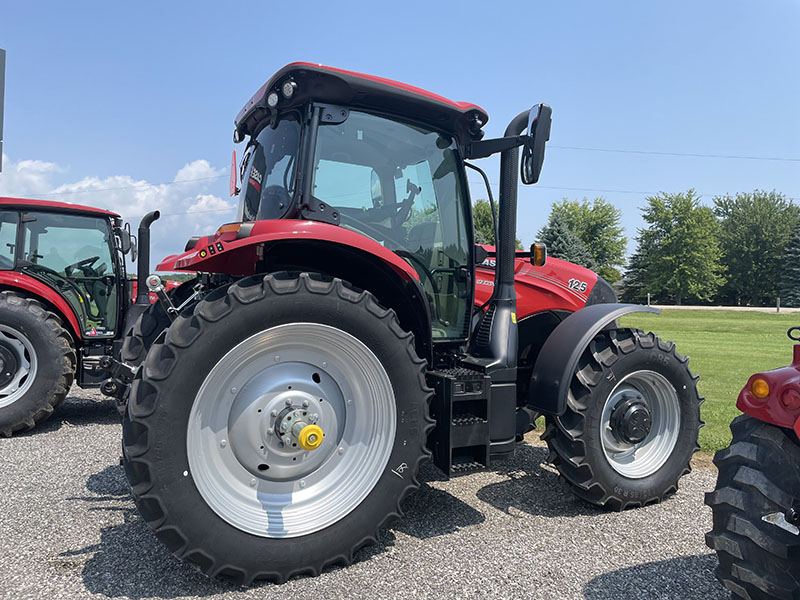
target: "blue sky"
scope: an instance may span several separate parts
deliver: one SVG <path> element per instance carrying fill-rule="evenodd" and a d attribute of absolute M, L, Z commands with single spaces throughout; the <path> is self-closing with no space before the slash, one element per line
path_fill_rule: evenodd
<path fill-rule="evenodd" d="M 178 251 L 190 235 L 211 230 L 235 215 L 227 191 L 233 118 L 249 96 L 283 64 L 304 59 L 405 81 L 454 99 L 477 103 L 489 112 L 488 136 L 501 135 L 511 117 L 540 101 L 553 106 L 552 136 L 539 186 L 520 188 L 519 236 L 526 244 L 534 240 L 554 200 L 602 195 L 622 210 L 628 237 L 635 237 L 646 193 L 696 188 L 709 203 L 712 195 L 765 188 L 800 200 L 800 160 L 770 161 L 648 155 L 573 150 L 557 146 L 800 159 L 800 44 L 800 2 L 785 0 L 758 3 L 730 0 L 701 2 L 557 2 L 251 3 L 92 3 L 0 2 L 0 47 L 7 50 L 4 169 L 0 176 L 0 193 L 65 200 L 114 208 L 133 219 L 156 206 L 172 216 L 161 221 L 155 255 Z M 483 160 L 492 182 L 498 181 L 498 164 Z M 472 185 L 473 198 L 486 196 L 480 185 Z"/>

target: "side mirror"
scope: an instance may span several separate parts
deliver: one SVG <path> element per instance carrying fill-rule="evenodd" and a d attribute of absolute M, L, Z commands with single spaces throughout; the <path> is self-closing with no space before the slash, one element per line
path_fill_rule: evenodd
<path fill-rule="evenodd" d="M 523 147 L 521 167 L 521 176 L 523 183 L 527 185 L 536 183 L 540 175 L 545 153 L 545 145 L 550 136 L 552 108 L 545 104 L 539 104 L 531 109 L 529 113 L 528 137 Z"/>
<path fill-rule="evenodd" d="M 130 258 L 131 262 L 135 262 L 137 257 L 137 241 L 136 237 L 131 235 L 130 238 Z"/>
<path fill-rule="evenodd" d="M 128 254 L 131 248 L 131 239 L 130 226 L 127 222 L 123 227 L 116 227 L 115 232 L 119 240 L 120 249 L 123 254 Z"/>

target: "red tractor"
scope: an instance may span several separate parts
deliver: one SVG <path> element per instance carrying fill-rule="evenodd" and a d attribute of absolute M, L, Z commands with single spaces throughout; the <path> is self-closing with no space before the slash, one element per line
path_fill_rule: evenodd
<path fill-rule="evenodd" d="M 673 344 L 615 323 L 624 314 L 655 309 L 617 303 L 611 286 L 589 271 L 546 257 L 542 246 L 523 253 L 515 251 L 518 169 L 525 184 L 537 182 L 550 132 L 550 107 L 541 104 L 514 117 L 502 138 L 484 140 L 485 110 L 390 80 L 303 62 L 282 67 L 246 104 L 235 120 L 234 142 L 247 141 L 238 177 L 231 180 L 240 202 L 239 221 L 221 226 L 215 234 L 190 239 L 184 253 L 164 259 L 157 270 L 198 272 L 194 295 L 181 307 L 175 307 L 155 276 L 148 283 L 162 301 L 146 312 L 123 344 L 121 369 L 136 374 L 128 394 L 123 380 L 111 380 L 127 405 L 123 426 L 124 466 L 140 514 L 170 550 L 205 573 L 247 584 L 258 578 L 283 581 L 296 574 L 317 574 L 332 564 L 350 564 L 357 549 L 375 541 L 379 529 L 401 515 L 400 502 L 418 486 L 417 469 L 429 457 L 448 476 L 490 467 L 491 461 L 509 457 L 539 414 L 547 419 L 546 438 L 559 472 L 582 499 L 616 510 L 658 502 L 674 492 L 696 448 L 700 419 L 696 379 Z M 466 169 L 474 158 L 502 155 L 496 250 L 475 245 Z"/>
<path fill-rule="evenodd" d="M 28 429 L 49 416 L 63 399 L 74 380 L 82 387 L 99 387 L 108 376 L 104 362 L 118 351 L 124 334 L 150 304 L 144 281 L 148 268 L 149 225 L 159 216 L 157 212 L 146 216 L 138 232 L 143 251 L 139 262 L 142 294 L 137 296 L 135 282 L 126 278 L 125 255 L 131 252 L 135 255 L 135 240 L 119 215 L 105 210 L 74 204 L 0 197 L 0 435 L 8 437 L 15 431 Z"/>
<path fill-rule="evenodd" d="M 738 397 L 737 406 L 743 413 L 730 424 L 733 437 L 730 447 L 716 453 L 714 460 L 719 472 L 715 491 L 706 494 L 706 502 L 713 511 L 713 528 L 706 536 L 706 544 L 717 552 L 719 561 L 718 578 L 734 596 L 744 598 L 797 600 L 800 596 L 800 344 L 795 344 L 792 365 L 752 375 Z M 792 340 L 800 342 L 800 328 L 794 327 L 787 332 Z"/>

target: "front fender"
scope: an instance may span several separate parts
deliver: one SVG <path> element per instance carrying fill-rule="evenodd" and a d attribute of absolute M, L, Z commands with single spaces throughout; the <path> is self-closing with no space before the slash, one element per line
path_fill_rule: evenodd
<path fill-rule="evenodd" d="M 52 306 L 62 319 L 66 321 L 74 337 L 79 340 L 83 338 L 83 331 L 73 310 L 65 299 L 57 291 L 38 280 L 25 274 L 14 271 L 0 271 L 0 287 L 7 289 L 15 289 L 23 292 L 27 292 L 30 297 L 47 302 Z"/>
<path fill-rule="evenodd" d="M 583 352 L 596 334 L 623 315 L 636 312 L 660 313 L 659 309 L 647 306 L 628 304 L 597 304 L 588 306 L 575 312 L 561 322 L 553 331 L 545 342 L 540 352 L 532 373 L 528 397 L 528 406 L 536 412 L 559 416 L 565 413 L 569 384 Z"/>

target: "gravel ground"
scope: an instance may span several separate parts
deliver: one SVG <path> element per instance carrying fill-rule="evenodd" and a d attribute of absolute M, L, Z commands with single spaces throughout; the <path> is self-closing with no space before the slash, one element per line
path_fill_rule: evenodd
<path fill-rule="evenodd" d="M 519 447 L 515 457 L 494 470 L 444 481 L 430 465 L 422 470 L 422 488 L 406 502 L 406 518 L 382 535 L 378 546 L 362 550 L 353 566 L 324 573 L 321 577 L 295 579 L 282 586 L 264 584 L 252 589 L 232 588 L 203 576 L 171 556 L 140 519 L 131 500 L 119 460 L 121 432 L 113 405 L 96 394 L 75 389 L 53 418 L 32 432 L 0 442 L 0 598 L 259 598 L 291 598 L 307 593 L 309 598 L 367 597 L 372 598 L 570 598 L 638 600 L 646 598 L 719 600 L 728 596 L 712 576 L 717 560 L 704 545 L 703 533 L 710 528 L 711 512 L 703 503 L 703 492 L 714 488 L 714 472 L 697 470 L 682 480 L 680 492 L 664 504 L 620 513 L 605 513 L 575 498 L 544 461 L 548 452 L 534 440 Z"/>

